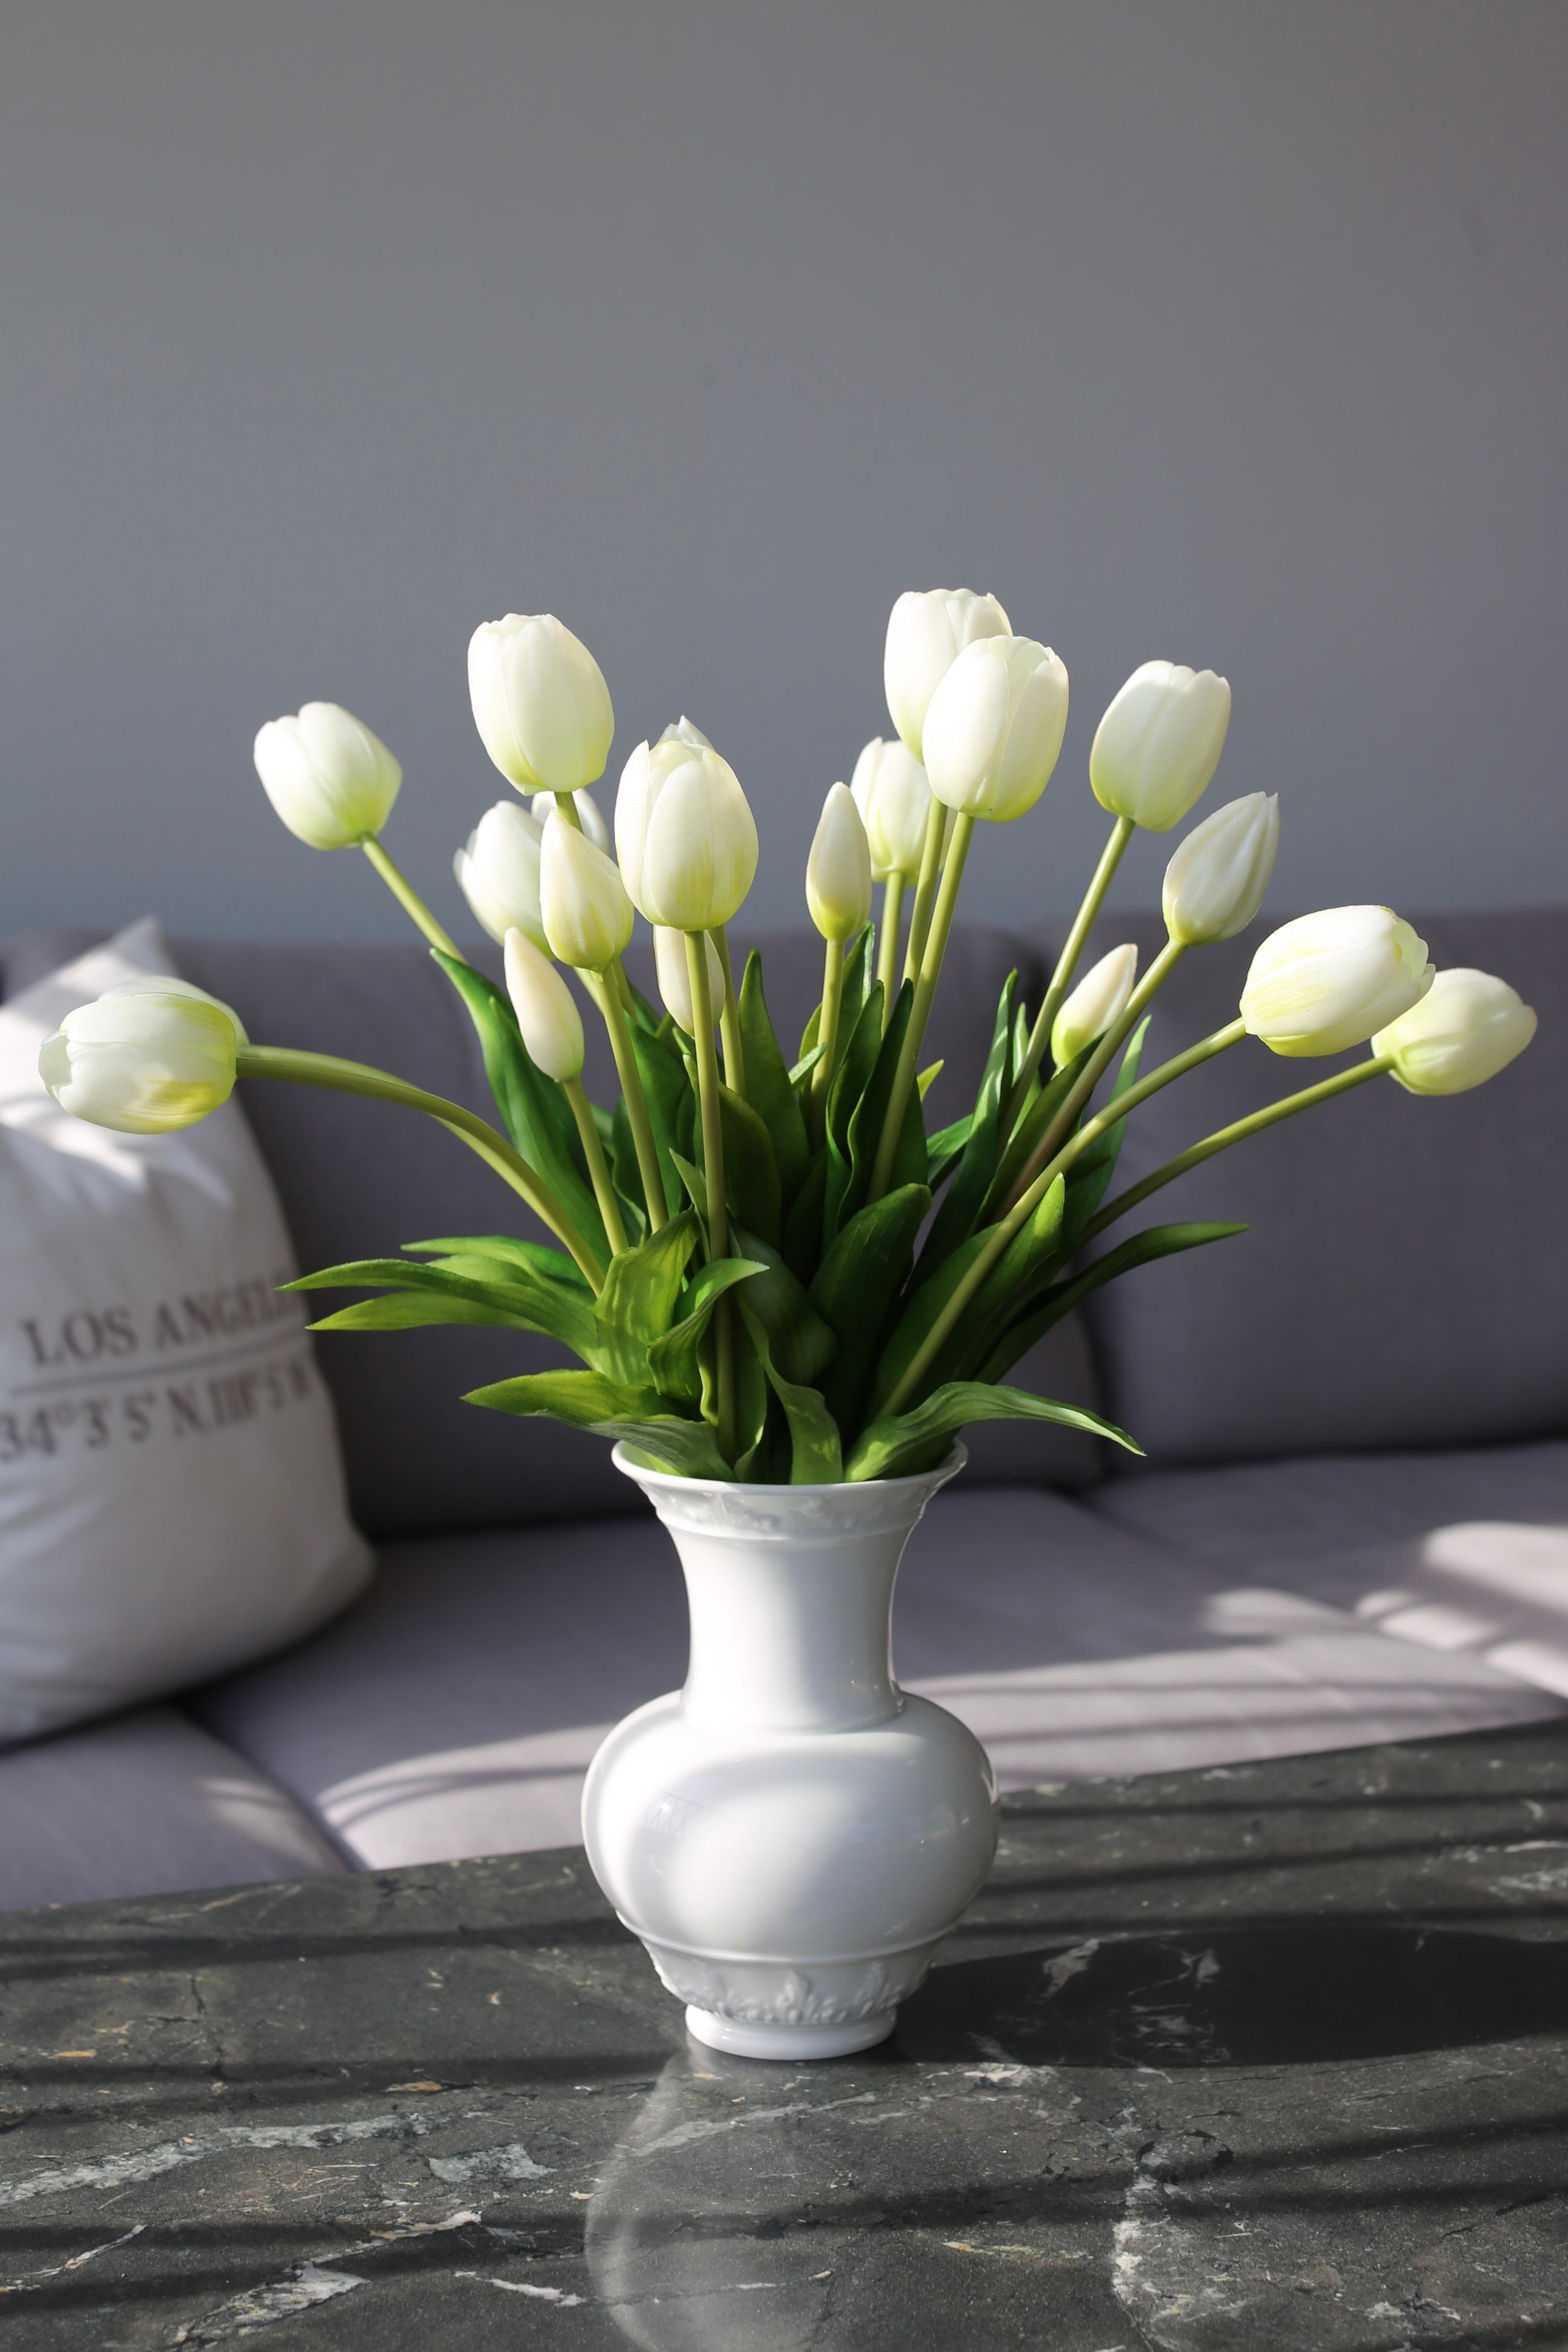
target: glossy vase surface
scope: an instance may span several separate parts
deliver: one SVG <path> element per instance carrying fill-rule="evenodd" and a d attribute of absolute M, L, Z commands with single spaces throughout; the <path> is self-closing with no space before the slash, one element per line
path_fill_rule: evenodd
<path fill-rule="evenodd" d="M 692 1621 L 690 1662 L 685 1688 L 646 1704 L 613 1729 L 592 1759 L 582 1801 L 584 1838 L 592 1869 L 623 1921 L 641 1939 L 699 2040 L 741 2055 L 797 2060 L 864 2049 L 892 2032 L 896 2006 L 923 1979 L 936 1947 L 984 1882 L 997 1842 L 996 1781 L 980 1742 L 947 1710 L 898 1689 L 892 1669 L 891 1612 L 899 1558 L 928 1499 L 963 1464 L 961 1446 L 924 1476 L 822 1486 L 761 1486 L 680 1478 L 652 1470 L 618 1446 L 616 1465 L 641 1486 L 677 1545 Z"/>

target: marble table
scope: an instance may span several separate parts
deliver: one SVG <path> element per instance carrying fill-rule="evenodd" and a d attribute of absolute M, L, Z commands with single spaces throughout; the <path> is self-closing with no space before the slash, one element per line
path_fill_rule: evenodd
<path fill-rule="evenodd" d="M 997 1870 L 888 2045 L 860 2059 L 797 2069 L 724 2059 L 698 2047 L 571 1850 L 310 1883 L 16 1915 L 0 1921 L 0 2320 L 15 2350 L 223 2346 L 265 2336 L 267 2352 L 530 2345 L 873 2352 L 1024 2346 L 1082 2352 L 1170 2347 L 1537 2347 L 1568 2339 L 1568 1725 L 1134 1780 L 1053 1787 L 1009 1801 Z"/>

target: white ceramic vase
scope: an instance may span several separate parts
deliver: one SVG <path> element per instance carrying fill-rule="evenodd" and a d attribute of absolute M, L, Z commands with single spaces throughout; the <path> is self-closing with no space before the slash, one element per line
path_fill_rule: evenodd
<path fill-rule="evenodd" d="M 982 1746 L 953 1715 L 896 1686 L 891 1659 L 891 1606 L 900 1556 L 929 1498 L 964 1463 L 959 1445 L 937 1469 L 918 1477 L 815 1486 L 766 1486 L 681 1478 L 645 1468 L 622 1445 L 613 1459 L 645 1491 L 677 1546 L 688 1591 L 692 1646 L 685 1686 L 632 1713 L 602 1743 L 589 1770 L 583 1802 L 584 1842 L 596 1876 L 705 2043 L 742 2055 L 796 2061 L 865 2049 L 892 2032 L 896 2005 L 921 1982 L 936 1946 L 982 1885 L 997 1843 L 997 1784 Z"/>

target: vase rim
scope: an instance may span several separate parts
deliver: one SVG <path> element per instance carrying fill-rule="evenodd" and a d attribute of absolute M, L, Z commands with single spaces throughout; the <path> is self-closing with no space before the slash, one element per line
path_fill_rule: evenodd
<path fill-rule="evenodd" d="M 636 1449 L 625 1441 L 616 1442 L 611 1457 L 615 1467 L 642 1486 L 670 1490 L 674 1495 L 792 1499 L 802 1502 L 813 1498 L 894 1493 L 897 1489 L 940 1486 L 962 1471 L 969 1456 L 962 1440 L 956 1437 L 946 1456 L 930 1469 L 894 1479 L 842 1480 L 820 1484 L 786 1484 L 689 1477 L 634 1460 Z"/>

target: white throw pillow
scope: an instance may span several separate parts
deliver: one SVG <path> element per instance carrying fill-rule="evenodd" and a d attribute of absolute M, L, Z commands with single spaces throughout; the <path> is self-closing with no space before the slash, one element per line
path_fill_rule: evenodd
<path fill-rule="evenodd" d="M 69 1010 L 139 972 L 173 970 L 159 927 L 147 919 L 0 1006 L 0 1743 L 27 1738 L 245 1664 L 308 1633 L 356 1596 L 371 1574 L 371 1555 L 350 1521 L 332 1407 L 314 1362 L 302 1300 L 277 1293 L 297 1269 L 275 1188 L 236 1102 L 177 1135 L 131 1137 L 81 1123 L 57 1108 L 37 1077 L 37 1048 Z"/>

